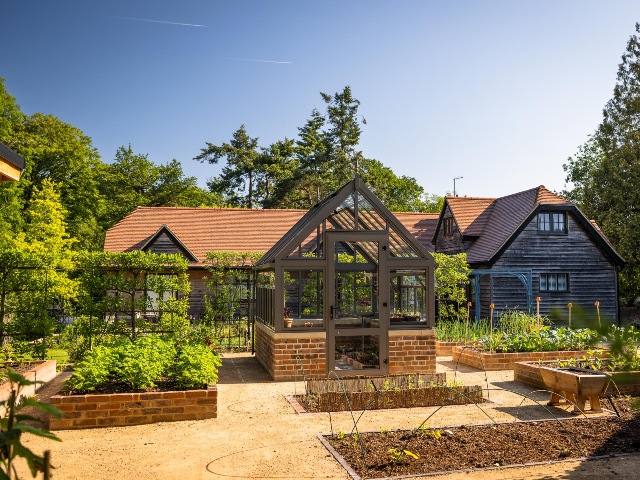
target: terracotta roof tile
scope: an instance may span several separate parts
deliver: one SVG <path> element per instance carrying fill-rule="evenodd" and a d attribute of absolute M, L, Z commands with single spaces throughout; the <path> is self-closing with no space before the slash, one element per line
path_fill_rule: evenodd
<path fill-rule="evenodd" d="M 192 208 L 170 207 L 138 207 L 135 211 L 106 232 L 104 250 L 114 252 L 130 251 L 140 249 L 164 224 L 200 261 L 194 265 L 201 265 L 207 252 L 216 251 L 229 251 L 266 252 L 308 211 L 304 210 L 274 209 Z M 433 251 L 431 239 L 438 218 L 438 214 L 410 213 L 398 213 L 397 217 L 411 233 L 415 235 L 428 250 Z"/>
<path fill-rule="evenodd" d="M 434 252 L 434 246 L 432 242 L 433 235 L 439 219 L 439 214 L 435 213 L 398 212 L 394 213 L 394 215 L 404 226 L 408 231 L 412 233 L 421 244 L 430 252 Z"/>
<path fill-rule="evenodd" d="M 542 186 L 495 199 L 489 198 L 446 197 L 460 230 L 465 236 L 478 237 L 467 249 L 467 258 L 470 263 L 480 263 L 489 261 L 512 236 L 538 205 L 560 205 L 573 206 L 571 202 L 547 189 Z"/>

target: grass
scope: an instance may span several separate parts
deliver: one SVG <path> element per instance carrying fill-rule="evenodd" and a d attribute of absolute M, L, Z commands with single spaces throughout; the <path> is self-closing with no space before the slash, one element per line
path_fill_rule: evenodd
<path fill-rule="evenodd" d="M 56 348 L 58 349 L 48 349 L 47 354 L 47 359 L 56 360 L 58 364 L 64 364 L 69 363 L 69 355 L 67 350 Z"/>

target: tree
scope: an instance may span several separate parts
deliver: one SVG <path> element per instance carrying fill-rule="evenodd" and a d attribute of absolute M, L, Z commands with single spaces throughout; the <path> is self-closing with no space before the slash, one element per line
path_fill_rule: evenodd
<path fill-rule="evenodd" d="M 282 184 L 294 176 L 299 164 L 294 155 L 295 149 L 294 141 L 286 138 L 284 141 L 278 141 L 270 145 L 268 148 L 264 149 L 258 160 L 260 176 L 260 181 L 258 187 L 258 193 L 260 200 L 262 206 L 270 206 L 273 191 L 276 186 Z"/>
<path fill-rule="evenodd" d="M 449 255 L 442 253 L 433 253 L 434 257 L 436 261 L 437 267 L 435 271 L 435 296 L 437 300 L 439 320 L 463 321 L 466 317 L 467 311 L 466 306 L 467 300 L 466 291 L 466 287 L 469 283 L 468 275 L 472 272 L 467 262 L 466 253 L 462 253 L 454 255 Z"/>
<path fill-rule="evenodd" d="M 67 213 L 66 221 L 71 235 L 80 239 L 80 246 L 87 248 L 97 248 L 101 240 L 93 237 L 97 227 L 97 218 L 103 210 L 103 202 L 99 192 L 96 172 L 101 162 L 98 154 L 89 137 L 85 136 L 79 129 L 60 120 L 54 116 L 37 113 L 24 119 L 22 123 L 16 126 L 8 145 L 25 158 L 27 164 L 20 181 L 24 205 L 28 206 L 36 188 L 40 187 L 46 179 L 57 183 L 62 204 Z"/>
<path fill-rule="evenodd" d="M 631 305 L 640 294 L 640 238 L 637 234 L 640 229 L 640 212 L 637 207 L 640 203 L 640 38 L 635 34 L 630 37 L 618 71 L 617 79 L 612 98 L 604 107 L 603 120 L 594 134 L 564 166 L 567 176 L 567 182 L 573 182 L 574 188 L 568 194 L 579 206 L 588 217 L 595 219 L 609 239 L 627 262 L 620 276 L 619 290 L 621 297 Z M 636 24 L 636 33 L 640 33 L 640 24 Z"/>
<path fill-rule="evenodd" d="M 363 124 L 366 124 L 366 120 L 358 115 L 358 109 L 361 102 L 353 97 L 350 86 L 345 86 L 342 92 L 338 92 L 332 95 L 320 93 L 327 107 L 327 120 L 328 128 L 326 132 L 327 140 L 328 154 L 333 164 L 333 171 L 338 183 L 344 183 L 353 177 L 353 173 L 357 170 L 362 157 L 361 152 L 355 150 L 361 136 L 360 117 Z"/>
<path fill-rule="evenodd" d="M 389 210 L 399 212 L 404 211 L 427 212 L 439 213 L 443 201 L 443 197 L 429 197 L 424 190 L 413 177 L 404 176 L 399 177 L 388 167 L 376 160 L 363 158 L 361 162 L 361 177 L 364 182 Z"/>
<path fill-rule="evenodd" d="M 32 341 L 35 353 L 42 357 L 46 352 L 44 340 L 53 332 L 54 320 L 49 313 L 55 304 L 60 305 L 72 300 L 77 292 L 77 283 L 70 279 L 67 272 L 73 267 L 73 257 L 72 246 L 74 242 L 66 231 L 65 211 L 61 204 L 60 196 L 55 185 L 50 180 L 44 180 L 40 186 L 34 189 L 32 201 L 26 213 L 26 225 L 25 230 L 12 238 L 5 239 L 0 255 L 7 263 L 0 271 L 1 282 L 0 289 L 0 309 L 4 322 L 7 313 L 6 309 L 7 305 L 12 306 L 12 331 L 14 336 Z M 40 343 L 34 341 L 42 338 Z"/>
<path fill-rule="evenodd" d="M 217 164 L 220 159 L 225 158 L 226 162 L 221 174 L 208 182 L 208 186 L 212 192 L 222 194 L 227 202 L 233 206 L 253 208 L 259 204 L 257 185 L 259 177 L 259 165 L 258 138 L 251 138 L 247 133 L 245 125 L 241 125 L 239 129 L 234 133 L 231 141 L 218 146 L 208 142 L 206 147 L 201 149 L 201 154 L 194 158 L 202 163 L 206 161 L 212 164 Z"/>
<path fill-rule="evenodd" d="M 116 153 L 114 163 L 104 166 L 101 173 L 101 190 L 106 199 L 106 207 L 103 221 L 105 228 L 109 228 L 134 210 L 138 206 L 181 206 L 181 198 L 193 199 L 194 191 L 196 187 L 196 177 L 184 177 L 181 164 L 175 159 L 164 165 L 157 165 L 150 160 L 146 154 L 135 154 L 130 145 L 120 147 Z"/>
<path fill-rule="evenodd" d="M 295 151 L 299 164 L 293 175 L 287 177 L 277 185 L 269 202 L 270 206 L 290 208 L 309 208 L 352 178 L 361 165 L 362 153 L 356 149 L 361 135 L 361 125 L 367 122 L 358 113 L 360 102 L 353 97 L 350 86 L 346 86 L 343 90 L 332 95 L 325 93 L 320 93 L 327 111 L 323 114 L 315 108 L 304 126 L 298 129 L 299 137 L 296 143 Z"/>
<path fill-rule="evenodd" d="M 10 138 L 16 126 L 22 123 L 24 115 L 21 110 L 14 97 L 8 93 L 4 84 L 4 78 L 0 77 L 0 141 L 6 144 L 6 139 Z"/>

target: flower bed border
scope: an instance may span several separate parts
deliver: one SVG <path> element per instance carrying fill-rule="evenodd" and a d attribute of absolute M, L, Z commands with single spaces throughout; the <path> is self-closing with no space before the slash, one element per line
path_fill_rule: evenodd
<path fill-rule="evenodd" d="M 533 362 L 549 360 L 567 360 L 573 358 L 581 358 L 590 354 L 586 350 L 574 351 L 556 351 L 534 352 L 494 353 L 479 351 L 471 347 L 455 347 L 453 351 L 453 360 L 466 365 L 482 370 L 490 371 L 501 370 L 513 370 L 517 362 Z"/>
<path fill-rule="evenodd" d="M 609 372 L 605 371 L 611 378 L 615 385 L 611 384 L 606 391 L 611 394 L 617 394 L 616 385 L 621 394 L 626 395 L 640 393 L 640 371 L 624 372 Z M 514 381 L 518 381 L 535 387 L 546 388 L 540 372 L 540 366 L 546 366 L 553 361 L 547 361 L 545 362 L 516 362 L 514 369 Z"/>
<path fill-rule="evenodd" d="M 60 419 L 50 417 L 49 430 L 78 429 L 138 425 L 161 422 L 168 422 L 217 418 L 217 385 L 211 385 L 206 389 L 178 391 L 130 393 L 73 395 L 53 395 L 49 402 L 62 411 L 64 416 Z"/>

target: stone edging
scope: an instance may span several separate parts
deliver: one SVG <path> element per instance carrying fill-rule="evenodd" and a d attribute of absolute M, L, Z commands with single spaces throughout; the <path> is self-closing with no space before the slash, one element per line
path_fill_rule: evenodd
<path fill-rule="evenodd" d="M 217 385 L 211 385 L 207 389 L 179 391 L 105 394 L 69 395 L 53 395 L 49 401 L 52 405 L 63 411 L 63 416 L 60 420 L 50 416 L 50 430 L 77 429 L 104 427 L 137 425 L 161 422 L 168 422 L 188 420 L 197 420 L 217 417 Z"/>

